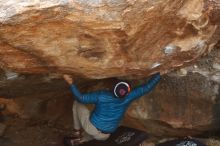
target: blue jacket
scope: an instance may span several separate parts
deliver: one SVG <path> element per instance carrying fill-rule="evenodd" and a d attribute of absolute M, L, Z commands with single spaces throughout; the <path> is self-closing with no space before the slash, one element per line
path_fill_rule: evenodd
<path fill-rule="evenodd" d="M 118 98 L 116 98 L 112 92 L 105 90 L 98 91 L 85 94 L 81 94 L 77 88 L 75 84 L 71 85 L 71 90 L 75 96 L 77 101 L 87 104 L 95 104 L 95 107 L 91 114 L 90 119 L 91 123 L 99 130 L 106 133 L 112 133 L 116 130 L 120 123 L 127 109 L 131 102 L 147 93 L 148 93 L 156 86 L 160 79 L 160 73 L 153 75 L 153 77 L 146 83 L 132 90 L 127 96 L 122 99 Z"/>

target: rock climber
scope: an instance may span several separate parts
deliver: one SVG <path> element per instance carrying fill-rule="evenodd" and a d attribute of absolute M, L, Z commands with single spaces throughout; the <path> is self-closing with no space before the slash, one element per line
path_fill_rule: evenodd
<path fill-rule="evenodd" d="M 102 90 L 89 93 L 83 94 L 79 91 L 74 83 L 73 78 L 69 75 L 65 75 L 63 76 L 67 83 L 71 86 L 71 90 L 76 100 L 74 101 L 72 111 L 73 109 L 73 115 L 74 129 L 72 134 L 64 138 L 64 144 L 68 146 L 75 146 L 79 144 L 93 139 L 100 140 L 104 140 L 108 139 L 111 133 L 115 132 L 119 125 L 127 109 L 132 102 L 133 101 L 150 92 L 157 84 L 160 80 L 160 73 L 155 73 L 148 82 L 144 84 L 139 86 L 132 90 L 130 84 L 126 82 L 119 82 L 114 86 L 113 91 Z M 90 113 L 89 109 L 83 104 L 94 104 L 95 106 L 94 110 Z M 82 130 L 84 130 L 84 134 L 82 137 Z"/>

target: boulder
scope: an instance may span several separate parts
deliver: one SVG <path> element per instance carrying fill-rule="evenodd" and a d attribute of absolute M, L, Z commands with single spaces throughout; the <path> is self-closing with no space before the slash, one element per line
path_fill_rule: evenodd
<path fill-rule="evenodd" d="M 184 66 L 195 60 L 204 54 L 210 52 L 219 39 L 220 33 L 219 27 L 220 23 L 220 4 L 218 0 L 157 0 L 79 0 L 37 0 L 33 1 L 29 0 L 1 0 L 0 5 L 0 67 L 5 70 L 9 70 L 26 73 L 63 73 L 76 74 L 85 77 L 98 79 L 112 77 L 130 76 L 143 77 L 158 71 L 165 71 Z"/>

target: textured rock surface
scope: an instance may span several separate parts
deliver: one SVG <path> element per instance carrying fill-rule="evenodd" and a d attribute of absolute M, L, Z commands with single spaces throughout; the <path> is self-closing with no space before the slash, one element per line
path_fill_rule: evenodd
<path fill-rule="evenodd" d="M 14 70 L 18 72 L 40 73 L 47 72 L 73 73 L 92 78 L 100 78 L 135 75 L 136 76 L 146 76 L 158 70 L 170 70 L 176 67 L 182 66 L 194 60 L 203 54 L 210 51 L 219 38 L 219 23 L 220 5 L 219 0 L 119 0 L 27 0 L 1 0 L 0 4 L 0 64 L 1 68 Z"/>

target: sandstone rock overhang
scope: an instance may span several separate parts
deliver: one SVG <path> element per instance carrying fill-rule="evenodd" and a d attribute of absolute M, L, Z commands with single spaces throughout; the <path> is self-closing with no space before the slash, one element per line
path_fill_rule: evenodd
<path fill-rule="evenodd" d="M 101 78 L 127 76 L 146 76 L 154 72 L 159 71 L 171 70 L 175 68 L 183 66 L 195 60 L 204 54 L 209 53 L 220 38 L 220 1 L 218 0 L 33 0 L 2 0 L 0 3 L 0 67 L 4 69 L 27 73 L 49 73 L 54 72 L 75 74 L 90 78 Z"/>

